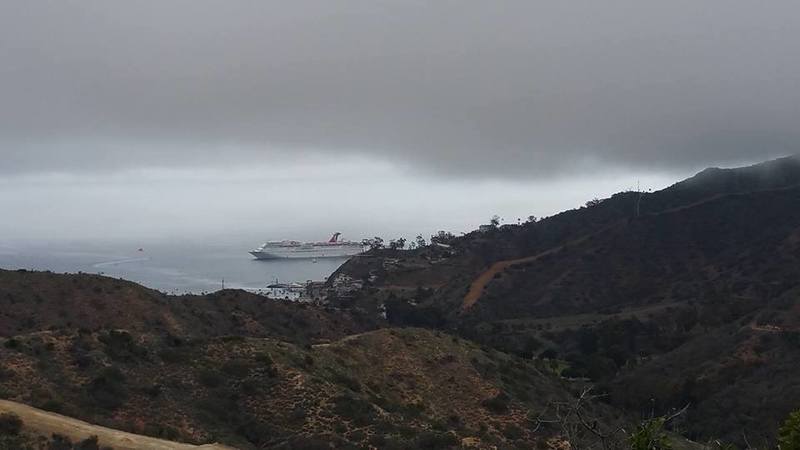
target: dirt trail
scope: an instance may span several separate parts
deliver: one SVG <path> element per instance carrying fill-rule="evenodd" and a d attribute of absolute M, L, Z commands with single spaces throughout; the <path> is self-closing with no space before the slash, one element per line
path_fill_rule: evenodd
<path fill-rule="evenodd" d="M 109 446 L 116 450 L 137 450 L 141 449 L 164 450 L 236 450 L 231 447 L 224 446 L 219 444 L 195 445 L 179 443 L 135 434 L 95 425 L 72 418 L 34 408 L 27 405 L 5 400 L 0 400 L 0 413 L 13 413 L 20 417 L 26 429 L 45 436 L 49 436 L 55 433 L 65 436 L 74 441 L 80 441 L 93 435 L 97 436 L 101 446 Z"/>
<path fill-rule="evenodd" d="M 531 262 L 543 257 L 557 252 L 563 249 L 565 245 L 572 245 L 581 243 L 596 233 L 593 233 L 569 242 L 569 243 L 555 247 L 531 256 L 516 259 L 499 261 L 493 264 L 473 281 L 468 292 L 462 302 L 462 310 L 466 310 L 472 307 L 478 300 L 481 296 L 485 287 L 491 282 L 495 275 L 502 272 L 515 265 Z"/>
<path fill-rule="evenodd" d="M 366 332 L 360 333 L 346 336 L 336 341 L 329 342 L 316 344 L 312 344 L 312 349 L 329 347 L 334 344 L 340 344 L 357 339 L 362 336 L 366 334 L 373 332 L 371 330 Z"/>

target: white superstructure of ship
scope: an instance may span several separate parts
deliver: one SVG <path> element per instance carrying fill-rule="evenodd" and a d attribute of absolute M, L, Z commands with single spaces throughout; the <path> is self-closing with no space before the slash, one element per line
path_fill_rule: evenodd
<path fill-rule="evenodd" d="M 269 241 L 249 253 L 256 258 L 262 260 L 273 259 L 296 258 L 343 258 L 355 255 L 364 252 L 365 248 L 363 243 L 346 240 L 340 240 L 341 233 L 337 232 L 327 241 L 315 242 L 303 242 L 291 240 L 275 241 Z"/>

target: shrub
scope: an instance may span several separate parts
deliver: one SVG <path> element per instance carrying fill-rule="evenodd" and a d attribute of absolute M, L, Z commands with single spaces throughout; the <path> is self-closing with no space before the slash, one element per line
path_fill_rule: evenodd
<path fill-rule="evenodd" d="M 196 407 L 200 410 L 204 412 L 207 419 L 214 422 L 231 424 L 240 419 L 240 408 L 238 404 L 239 396 L 236 391 L 228 388 L 216 388 L 209 391 L 207 396 L 201 399 L 196 402 Z"/>
<path fill-rule="evenodd" d="M 40 407 L 45 410 L 54 412 L 59 413 L 65 413 L 64 405 L 61 400 L 53 398 L 49 398 L 42 403 Z"/>
<path fill-rule="evenodd" d="M 71 450 L 73 449 L 71 441 L 66 437 L 62 435 L 57 434 L 53 434 L 47 448 L 49 450 Z"/>
<path fill-rule="evenodd" d="M 177 440 L 180 436 L 180 432 L 175 428 L 167 424 L 161 423 L 146 423 L 144 429 L 144 434 L 164 439 L 171 440 Z"/>
<path fill-rule="evenodd" d="M 33 450 L 30 440 L 25 438 L 23 435 L 12 436 L 0 434 L 0 450 Z"/>
<path fill-rule="evenodd" d="M 663 417 L 647 420 L 638 425 L 628 438 L 628 440 L 631 450 L 671 450 L 671 445 L 669 439 L 663 429 L 665 421 Z"/>
<path fill-rule="evenodd" d="M 15 338 L 11 338 L 4 342 L 4 347 L 6 348 L 15 350 L 20 348 L 21 346 L 20 342 L 16 339 Z"/>
<path fill-rule="evenodd" d="M 129 361 L 146 356 L 147 350 L 136 343 L 133 337 L 128 332 L 120 330 L 112 330 L 98 336 L 98 340 L 105 345 L 105 353 L 112 359 L 116 361 Z"/>
<path fill-rule="evenodd" d="M 182 348 L 164 348 L 158 352 L 158 356 L 166 363 L 184 363 L 189 361 L 193 358 L 189 351 Z"/>
<path fill-rule="evenodd" d="M 249 442 L 260 447 L 266 445 L 275 434 L 275 431 L 268 424 L 251 418 L 238 427 L 237 428 L 237 432 L 243 436 Z"/>
<path fill-rule="evenodd" d="M 160 395 L 162 390 L 162 386 L 160 384 L 156 383 L 155 384 L 149 385 L 143 387 L 142 390 L 145 394 L 151 398 L 155 398 L 159 396 Z"/>
<path fill-rule="evenodd" d="M 482 405 L 487 409 L 493 413 L 498 414 L 504 414 L 508 412 L 510 400 L 509 396 L 505 392 L 501 392 L 494 397 L 482 401 Z"/>
<path fill-rule="evenodd" d="M 262 352 L 255 355 L 255 360 L 263 366 L 266 370 L 267 375 L 273 379 L 278 373 L 274 361 L 269 353 L 265 352 Z"/>
<path fill-rule="evenodd" d="M 251 369 L 251 364 L 247 361 L 240 359 L 233 359 L 228 361 L 223 364 L 222 369 L 224 372 L 232 377 L 240 379 L 246 377 L 249 373 Z"/>
<path fill-rule="evenodd" d="M 107 367 L 94 379 L 88 384 L 87 388 L 89 395 L 94 402 L 102 408 L 112 410 L 117 408 L 122 405 L 127 398 L 128 394 L 125 385 L 125 376 L 116 367 Z"/>
<path fill-rule="evenodd" d="M 506 438 L 513 441 L 520 439 L 524 436 L 523 430 L 518 426 L 512 423 L 513 424 L 509 424 L 504 428 L 503 433 Z"/>
<path fill-rule="evenodd" d="M 374 419 L 375 411 L 372 405 L 365 401 L 349 395 L 342 395 L 334 398 L 334 412 L 338 415 L 347 420 L 351 420 L 355 425 L 362 426 L 369 424 Z"/>
<path fill-rule="evenodd" d="M 198 378 L 201 384 L 205 386 L 210 388 L 219 387 L 224 382 L 224 378 L 222 374 L 215 370 L 211 369 L 201 369 L 198 374 Z"/>
<path fill-rule="evenodd" d="M 800 450 L 800 409 L 790 414 L 779 429 L 778 440 L 780 450 Z"/>
<path fill-rule="evenodd" d="M 92 436 L 75 445 L 74 450 L 100 450 L 98 442 L 98 436 Z"/>
<path fill-rule="evenodd" d="M 14 436 L 18 435 L 21 431 L 23 423 L 21 419 L 15 414 L 11 413 L 4 413 L 0 415 L 0 435 L 10 435 Z"/>
<path fill-rule="evenodd" d="M 416 440 L 416 448 L 421 449 L 439 449 L 448 448 L 457 445 L 458 441 L 454 435 L 450 433 L 440 433 L 429 431 L 422 431 Z"/>
<path fill-rule="evenodd" d="M 558 355 L 557 351 L 551 348 L 548 348 L 540 353 L 539 358 L 544 359 L 556 359 Z"/>
<path fill-rule="evenodd" d="M 345 374 L 331 369 L 330 372 L 330 377 L 331 381 L 335 383 L 343 386 L 355 392 L 359 392 L 362 390 L 361 385 L 357 380 Z"/>
<path fill-rule="evenodd" d="M 292 450 L 329 450 L 333 444 L 331 436 L 304 436 L 295 436 L 290 439 L 287 447 Z"/>

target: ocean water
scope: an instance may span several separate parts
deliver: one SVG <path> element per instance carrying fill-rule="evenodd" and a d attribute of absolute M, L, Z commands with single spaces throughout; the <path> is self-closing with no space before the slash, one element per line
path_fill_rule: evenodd
<path fill-rule="evenodd" d="M 322 281 L 345 262 L 345 258 L 309 260 L 256 260 L 247 252 L 254 246 L 252 242 L 218 242 L 210 241 L 188 242 L 68 242 L 0 242 L 0 269 L 48 270 L 58 273 L 91 273 L 129 280 L 171 294 L 214 292 L 224 287 L 252 290 L 259 290 L 276 281 L 287 282 L 314 280 Z"/>

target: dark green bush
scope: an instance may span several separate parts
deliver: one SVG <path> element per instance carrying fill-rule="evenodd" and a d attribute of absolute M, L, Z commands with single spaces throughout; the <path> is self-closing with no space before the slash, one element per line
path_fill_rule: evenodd
<path fill-rule="evenodd" d="M 177 440 L 180 436 L 180 432 L 175 428 L 169 425 L 160 423 L 147 423 L 144 428 L 144 432 L 146 435 L 169 440 Z"/>
<path fill-rule="evenodd" d="M 434 450 L 443 449 L 455 446 L 459 443 L 457 439 L 452 433 L 441 433 L 430 431 L 423 432 L 417 437 L 414 448 L 423 449 L 429 449 Z"/>
<path fill-rule="evenodd" d="M 665 421 L 663 417 L 647 420 L 639 424 L 633 431 L 628 438 L 628 442 L 631 450 L 671 450 L 671 444 L 669 438 L 663 429 Z"/>
<path fill-rule="evenodd" d="M 105 353 L 112 359 L 116 361 L 129 361 L 145 357 L 147 353 L 146 349 L 137 344 L 131 334 L 123 330 L 112 330 L 98 336 L 98 340 L 104 344 Z"/>
<path fill-rule="evenodd" d="M 330 378 L 332 382 L 339 384 L 346 387 L 354 392 L 361 392 L 362 388 L 360 383 L 355 379 L 343 373 L 337 371 L 331 370 Z"/>
<path fill-rule="evenodd" d="M 96 405 L 102 408 L 112 410 L 119 407 L 127 400 L 128 392 L 125 383 L 125 377 L 119 369 L 112 367 L 108 367 L 103 369 L 98 376 L 88 383 L 86 388 L 89 395 Z"/>
<path fill-rule="evenodd" d="M 202 385 L 212 388 L 219 387 L 224 382 L 225 378 L 220 372 L 213 369 L 205 368 L 198 371 L 198 379 Z"/>
<path fill-rule="evenodd" d="M 800 450 L 800 409 L 791 413 L 779 429 L 778 440 L 780 450 Z"/>
<path fill-rule="evenodd" d="M 503 430 L 504 436 L 508 439 L 514 441 L 522 438 L 524 434 L 522 429 L 516 425 L 512 423 L 507 425 Z"/>
<path fill-rule="evenodd" d="M 239 378 L 243 378 L 247 376 L 250 372 L 252 366 L 250 362 L 242 359 L 234 359 L 224 363 L 221 370 L 231 377 Z"/>
<path fill-rule="evenodd" d="M 350 395 L 340 395 L 334 399 L 334 413 L 347 420 L 352 421 L 355 425 L 362 426 L 366 425 L 372 422 L 375 417 L 375 411 L 373 407 L 370 403 Z"/>
<path fill-rule="evenodd" d="M 15 414 L 11 413 L 4 413 L 0 415 L 0 435 L 9 435 L 14 436 L 18 435 L 21 431 L 23 423 L 21 419 Z"/>
<path fill-rule="evenodd" d="M 47 448 L 49 450 L 73 450 L 72 442 L 66 437 L 62 435 L 57 434 L 53 434 Z"/>
<path fill-rule="evenodd" d="M 78 443 L 74 446 L 74 450 L 100 450 L 97 436 L 92 436 Z"/>
<path fill-rule="evenodd" d="M 267 376 L 274 378 L 277 374 L 277 369 L 273 360 L 270 354 L 266 352 L 262 352 L 255 355 L 255 360 L 267 370 Z"/>
<path fill-rule="evenodd" d="M 18 340 L 14 338 L 10 338 L 4 342 L 4 347 L 10 349 L 16 350 L 20 348 L 21 344 Z"/>
<path fill-rule="evenodd" d="M 509 409 L 510 399 L 508 395 L 503 392 L 501 392 L 494 397 L 482 401 L 482 405 L 488 410 L 496 414 L 503 414 L 507 413 Z"/>

